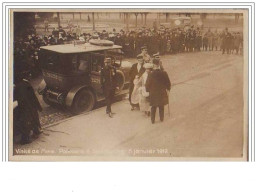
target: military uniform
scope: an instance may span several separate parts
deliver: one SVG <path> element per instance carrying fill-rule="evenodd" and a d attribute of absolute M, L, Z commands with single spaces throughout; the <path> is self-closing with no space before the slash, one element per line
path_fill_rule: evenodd
<path fill-rule="evenodd" d="M 104 94 L 107 107 L 106 108 L 106 113 L 111 117 L 112 112 L 111 110 L 111 106 L 115 92 L 116 87 L 117 83 L 116 73 L 116 69 L 115 67 L 111 65 L 111 58 L 106 58 L 105 61 L 105 63 L 109 63 L 109 64 L 104 66 L 101 70 L 101 82 L 103 89 Z"/>
<path fill-rule="evenodd" d="M 224 54 L 226 50 L 227 54 L 229 54 L 230 47 L 231 35 L 227 30 L 227 28 L 221 35 L 221 42 L 222 54 Z"/>

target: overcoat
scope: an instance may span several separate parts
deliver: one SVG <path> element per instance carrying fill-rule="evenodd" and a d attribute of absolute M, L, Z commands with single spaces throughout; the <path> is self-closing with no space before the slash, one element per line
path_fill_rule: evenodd
<path fill-rule="evenodd" d="M 168 104 L 168 100 L 167 91 L 165 90 L 170 90 L 171 85 L 170 80 L 167 73 L 165 71 L 158 69 L 154 69 L 149 75 L 146 82 L 146 91 L 150 92 L 149 93 L 150 106 L 162 106 Z"/>
<path fill-rule="evenodd" d="M 19 122 L 21 129 L 19 129 L 25 133 L 25 134 L 31 132 L 29 131 L 41 127 L 40 124 L 38 112 L 38 111 L 42 111 L 42 108 L 36 96 L 32 87 L 28 81 L 23 80 L 15 86 L 14 91 L 14 102 L 16 99 L 18 103 L 19 117 Z"/>
<path fill-rule="evenodd" d="M 104 66 L 101 71 L 101 82 L 103 89 L 103 93 L 104 91 L 105 98 L 111 96 L 109 95 L 114 95 L 115 90 L 117 83 L 116 68 L 113 66 Z"/>

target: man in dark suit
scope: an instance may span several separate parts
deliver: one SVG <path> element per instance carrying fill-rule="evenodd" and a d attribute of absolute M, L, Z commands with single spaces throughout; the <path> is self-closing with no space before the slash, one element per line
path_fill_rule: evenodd
<path fill-rule="evenodd" d="M 110 118 L 112 118 L 114 113 L 111 110 L 111 106 L 113 98 L 115 94 L 116 84 L 117 84 L 116 79 L 116 70 L 115 66 L 112 66 L 111 62 L 111 58 L 105 58 L 104 62 L 105 66 L 102 68 L 101 73 L 101 85 L 102 85 L 105 98 L 107 106 L 106 109 L 106 114 L 108 114 Z"/>
<path fill-rule="evenodd" d="M 15 117 L 15 123 L 19 125 L 19 129 L 22 134 L 21 145 L 31 143 L 30 134 L 31 131 L 33 131 L 33 135 L 37 137 L 42 132 L 40 129 L 41 127 L 39 119 L 38 111 L 42 111 L 42 108 L 35 94 L 33 89 L 28 80 L 24 79 L 27 76 L 23 73 L 19 73 L 21 74 L 16 74 L 14 80 L 15 85 L 14 90 L 14 101 L 17 101 L 18 105 L 17 110 L 18 108 L 18 114 L 16 119 Z"/>
<path fill-rule="evenodd" d="M 144 62 L 143 57 L 142 55 L 138 55 L 137 57 L 138 63 L 133 64 L 130 70 L 129 75 L 130 82 L 129 95 L 129 100 L 132 108 L 131 109 L 131 110 L 135 110 L 133 109 L 140 106 L 138 104 L 136 105 L 131 103 L 131 95 L 133 91 L 134 87 L 134 83 L 133 82 L 137 74 L 140 78 L 145 71 L 145 68 L 143 66 Z"/>
<path fill-rule="evenodd" d="M 154 67 L 153 71 L 151 73 L 148 77 L 147 81 L 146 82 L 146 91 L 149 92 L 149 96 L 151 108 L 151 121 L 154 125 L 155 121 L 155 116 L 157 106 L 159 109 L 160 120 L 163 121 L 164 119 L 164 107 L 167 103 L 168 104 L 169 99 L 168 101 L 167 89 L 169 92 L 171 85 L 170 80 L 167 73 L 164 71 L 160 69 L 160 66 L 158 60 L 154 59 L 153 61 Z"/>

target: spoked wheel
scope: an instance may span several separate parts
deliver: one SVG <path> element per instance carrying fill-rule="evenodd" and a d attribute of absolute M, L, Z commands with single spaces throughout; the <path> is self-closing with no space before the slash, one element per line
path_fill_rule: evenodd
<path fill-rule="evenodd" d="M 95 104 L 95 97 L 92 91 L 85 89 L 83 89 L 77 93 L 75 97 L 72 105 L 71 110 L 73 114 L 78 114 L 82 112 L 87 112 L 92 110 Z"/>

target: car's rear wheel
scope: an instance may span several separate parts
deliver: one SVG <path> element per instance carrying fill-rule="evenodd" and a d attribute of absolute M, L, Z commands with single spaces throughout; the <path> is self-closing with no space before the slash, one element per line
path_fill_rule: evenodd
<path fill-rule="evenodd" d="M 73 101 L 73 103 L 71 109 L 72 113 L 74 114 L 78 114 L 83 112 L 87 112 L 92 110 L 96 102 L 95 97 L 92 91 L 87 89 L 81 89 L 76 95 Z"/>

